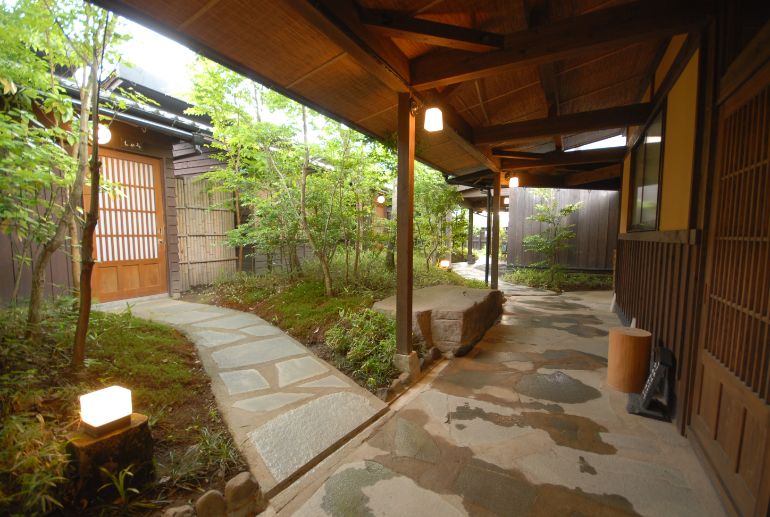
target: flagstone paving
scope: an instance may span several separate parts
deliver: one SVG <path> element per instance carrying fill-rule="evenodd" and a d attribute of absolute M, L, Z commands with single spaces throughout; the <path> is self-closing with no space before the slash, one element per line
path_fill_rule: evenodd
<path fill-rule="evenodd" d="M 388 414 L 369 427 L 355 442 L 301 480 L 294 494 L 274 497 L 271 510 L 281 515 L 314 516 L 332 515 L 395 516 L 469 515 L 544 516 L 574 515 L 596 516 L 719 516 L 725 513 L 687 439 L 679 435 L 674 425 L 630 415 L 625 410 L 627 396 L 606 387 L 607 329 L 620 323 L 609 310 L 611 295 L 605 292 L 527 295 L 520 292 L 508 298 L 500 324 L 493 327 L 468 355 L 442 364 L 420 384 L 394 403 Z"/>
<path fill-rule="evenodd" d="M 334 448 L 341 440 L 385 411 L 385 404 L 331 366 L 315 356 L 294 339 L 255 315 L 213 306 L 156 297 L 128 301 L 133 316 L 170 324 L 182 332 L 197 346 L 199 356 L 211 381 L 212 389 L 224 420 L 263 490 L 269 494 L 280 489 Z M 127 309 L 127 301 L 106 303 L 96 306 L 97 310 L 117 312 Z"/>

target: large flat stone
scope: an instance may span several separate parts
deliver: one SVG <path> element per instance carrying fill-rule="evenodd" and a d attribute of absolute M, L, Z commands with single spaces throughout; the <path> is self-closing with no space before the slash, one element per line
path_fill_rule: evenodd
<path fill-rule="evenodd" d="M 295 402 L 312 397 L 312 394 L 304 393 L 288 393 L 279 392 L 241 400 L 234 403 L 233 407 L 253 412 L 262 412 L 271 411 Z"/>
<path fill-rule="evenodd" d="M 232 346 L 213 352 L 212 357 L 219 367 L 223 369 L 248 366 L 267 362 L 286 357 L 303 354 L 307 354 L 307 350 L 297 344 L 285 335 L 267 340 L 257 341 Z"/>
<path fill-rule="evenodd" d="M 201 327 L 221 329 L 228 329 L 232 330 L 241 328 L 251 326 L 264 321 L 254 315 L 243 313 L 223 317 L 208 321 L 204 324 L 197 324 L 196 327 Z"/>
<path fill-rule="evenodd" d="M 338 377 L 333 375 L 329 375 L 329 376 L 313 381 L 299 385 L 300 388 L 345 388 L 350 387 L 350 384 L 344 380 Z"/>
<path fill-rule="evenodd" d="M 328 368 L 320 362 L 312 357 L 308 356 L 300 358 L 294 359 L 278 363 L 275 365 L 278 371 L 279 386 L 282 387 L 319 375 L 328 371 Z"/>
<path fill-rule="evenodd" d="M 244 338 L 244 336 L 239 334 L 226 332 L 207 330 L 193 332 L 191 337 L 194 342 L 200 346 L 209 347 L 221 346 L 222 345 L 229 344 Z"/>
<path fill-rule="evenodd" d="M 413 331 L 423 337 L 429 346 L 436 346 L 443 352 L 453 352 L 459 355 L 466 352 L 474 345 L 495 322 L 502 312 L 504 297 L 500 290 L 474 289 L 459 286 L 439 285 L 413 291 Z M 397 299 L 393 296 L 374 303 L 373 309 L 384 314 L 395 317 Z"/>
<path fill-rule="evenodd" d="M 282 334 L 282 331 L 278 328 L 274 326 L 270 325 L 266 323 L 256 325 L 239 329 L 240 331 L 248 334 L 255 337 L 263 337 L 277 335 Z"/>
<path fill-rule="evenodd" d="M 269 388 L 269 384 L 259 372 L 253 369 L 248 369 L 225 372 L 221 372 L 219 375 L 226 387 L 230 395 L 234 395 Z"/>
<path fill-rule="evenodd" d="M 377 410 L 362 396 L 347 392 L 339 392 L 320 397 L 279 415 L 248 434 L 249 440 L 263 459 L 268 468 L 277 482 L 282 481 L 347 434 L 373 416 Z"/>
<path fill-rule="evenodd" d="M 161 313 L 152 315 L 152 319 L 175 325 L 184 325 L 196 323 L 206 320 L 216 318 L 219 314 L 212 312 L 191 310 L 191 311 L 180 312 L 171 314 L 167 314 Z M 207 324 L 197 325 L 207 327 Z"/>

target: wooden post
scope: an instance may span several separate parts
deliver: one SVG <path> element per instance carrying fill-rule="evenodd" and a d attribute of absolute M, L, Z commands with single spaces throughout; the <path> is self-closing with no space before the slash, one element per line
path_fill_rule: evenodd
<path fill-rule="evenodd" d="M 491 241 L 492 245 L 491 268 L 491 276 L 490 289 L 498 289 L 499 259 L 500 221 L 499 212 L 501 200 L 501 174 L 496 172 L 494 178 L 494 194 L 492 204 L 492 217 L 493 227 Z"/>
<path fill-rule="evenodd" d="M 468 240 L 467 261 L 469 264 L 473 263 L 473 236 L 474 238 L 473 229 L 473 216 L 474 212 L 471 206 L 468 210 Z"/>
<path fill-rule="evenodd" d="M 487 195 L 486 230 L 485 273 L 485 284 L 489 286 L 490 261 L 491 241 L 491 235 L 492 231 L 491 222 L 492 222 L 491 215 L 492 205 L 490 189 L 487 189 Z"/>
<path fill-rule="evenodd" d="M 415 126 L 415 117 L 412 111 L 412 100 L 409 93 L 398 93 L 398 145 L 397 195 L 398 201 L 397 210 L 396 303 L 396 341 L 398 354 L 409 355 L 412 350 L 412 301 L 413 279 L 413 230 L 414 176 Z"/>

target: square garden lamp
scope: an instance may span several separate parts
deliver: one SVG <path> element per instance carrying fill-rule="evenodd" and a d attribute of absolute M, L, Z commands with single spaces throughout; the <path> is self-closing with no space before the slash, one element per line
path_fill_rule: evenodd
<path fill-rule="evenodd" d="M 87 433 L 95 438 L 116 430 L 131 425 L 132 406 L 131 391 L 119 386 L 112 386 L 80 396 L 80 407 L 81 419 Z"/>

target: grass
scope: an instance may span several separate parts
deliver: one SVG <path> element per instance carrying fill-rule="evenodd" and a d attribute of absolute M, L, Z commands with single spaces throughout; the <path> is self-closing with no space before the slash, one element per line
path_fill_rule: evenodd
<path fill-rule="evenodd" d="M 533 287 L 566 291 L 601 290 L 607 290 L 612 288 L 612 274 L 606 273 L 585 273 L 558 271 L 555 278 L 555 282 L 551 282 L 551 276 L 548 270 L 531 268 L 520 268 L 504 274 L 503 279 L 508 282 Z"/>
<path fill-rule="evenodd" d="M 122 491 L 131 496 L 137 511 L 146 511 L 153 501 L 185 496 L 191 490 L 224 480 L 241 469 L 244 465 L 219 416 L 206 377 L 192 345 L 170 327 L 134 318 L 129 312 L 118 314 L 93 312 L 88 339 L 86 369 L 76 376 L 68 367 L 77 305 L 71 300 L 63 299 L 45 309 L 40 340 L 36 342 L 25 340 L 22 333 L 25 310 L 4 308 L 0 313 L 3 323 L 0 333 L 0 393 L 0 514 L 44 514 L 59 507 L 75 508 L 74 488 L 65 477 L 67 458 L 64 452 L 67 434 L 77 429 L 79 419 L 77 401 L 80 394 L 114 384 L 132 389 L 134 409 L 150 417 L 155 446 L 155 459 L 161 473 L 160 481 L 148 487 L 136 487 L 141 493 Z M 131 474 L 114 472 L 112 482 L 106 477 L 108 488 L 89 501 L 85 514 L 110 513 L 116 482 L 131 483 Z M 183 483 L 176 479 L 163 479 L 163 465 L 172 465 L 177 456 L 195 446 L 195 458 Z"/>
<path fill-rule="evenodd" d="M 255 313 L 279 327 L 313 350 L 316 354 L 334 364 L 364 387 L 373 391 L 388 384 L 396 374 L 384 358 L 382 347 L 377 346 L 384 337 L 372 344 L 367 356 L 360 343 L 355 346 L 357 361 L 350 361 L 344 348 L 328 346 L 326 338 L 327 331 L 337 325 L 342 325 L 349 329 L 363 324 L 369 318 L 364 311 L 370 308 L 375 301 L 385 298 L 395 293 L 395 272 L 387 269 L 382 254 L 366 253 L 363 257 L 357 278 L 349 270 L 346 276 L 343 260 L 335 261 L 332 265 L 336 294 L 331 297 L 326 297 L 319 267 L 312 262 L 306 262 L 302 276 L 292 277 L 280 272 L 257 275 L 241 273 L 224 278 L 212 286 L 190 297 L 197 300 Z M 456 273 L 436 268 L 426 269 L 421 261 L 415 260 L 414 288 L 443 284 L 460 285 L 476 288 L 486 288 L 483 282 L 466 279 Z M 370 374 L 366 374 L 361 368 L 370 359 L 374 360 Z"/>

